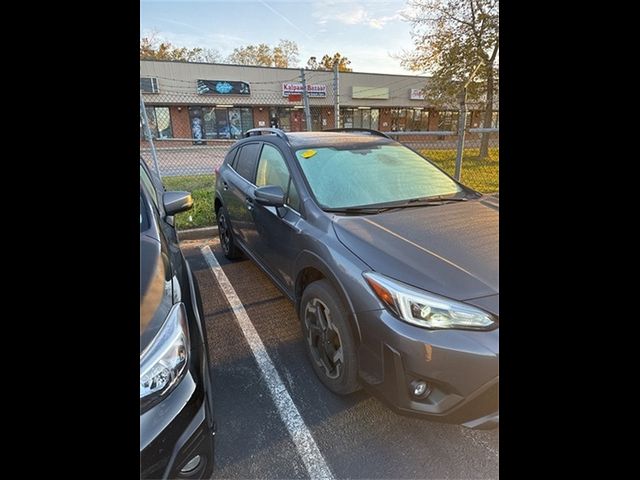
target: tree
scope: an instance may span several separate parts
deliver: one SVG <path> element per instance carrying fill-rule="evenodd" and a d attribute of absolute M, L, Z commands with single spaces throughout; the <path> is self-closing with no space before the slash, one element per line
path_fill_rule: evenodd
<path fill-rule="evenodd" d="M 298 56 L 299 52 L 297 44 L 293 41 L 281 39 L 276 47 L 273 48 L 273 62 L 275 67 L 285 68 L 296 65 L 298 64 L 299 60 Z"/>
<path fill-rule="evenodd" d="M 212 49 L 177 47 L 168 42 L 163 42 L 157 39 L 154 33 L 148 37 L 143 37 L 140 41 L 140 60 L 168 60 L 192 62 L 199 62 L 216 63 L 221 61 L 221 55 L 217 50 Z"/>
<path fill-rule="evenodd" d="M 306 68 L 310 70 L 317 70 L 319 69 L 319 65 L 315 56 L 311 56 L 307 62 L 307 66 Z"/>
<path fill-rule="evenodd" d="M 281 39 L 277 45 L 273 48 L 264 43 L 253 45 L 242 46 L 234 49 L 233 53 L 226 58 L 228 63 L 243 65 L 251 65 L 286 68 L 295 65 L 298 61 L 298 47 L 295 42 Z"/>
<path fill-rule="evenodd" d="M 314 56 L 310 57 L 307 63 L 307 69 L 314 70 L 332 70 L 337 62 L 339 71 L 346 72 L 350 72 L 353 70 L 347 66 L 352 62 L 347 57 L 343 57 L 340 53 L 336 52 L 332 57 L 326 54 L 323 56 L 320 62 L 317 61 L 317 57 Z"/>
<path fill-rule="evenodd" d="M 460 92 L 463 84 L 467 82 L 479 64 L 476 74 L 468 86 L 468 98 L 474 100 L 485 100 L 483 127 L 491 127 L 494 95 L 496 90 L 499 71 L 498 51 L 499 47 L 499 0 L 410 0 L 408 5 L 415 12 L 404 16 L 412 25 L 411 35 L 415 46 L 415 51 L 400 55 L 402 65 L 412 70 L 429 73 L 432 77 L 427 93 L 429 99 L 435 103 L 444 98 L 456 98 Z M 481 142 L 480 157 L 488 157 L 489 134 L 484 134 Z"/>
<path fill-rule="evenodd" d="M 222 56 L 218 50 L 205 48 L 201 52 L 197 61 L 208 63 L 222 63 Z"/>

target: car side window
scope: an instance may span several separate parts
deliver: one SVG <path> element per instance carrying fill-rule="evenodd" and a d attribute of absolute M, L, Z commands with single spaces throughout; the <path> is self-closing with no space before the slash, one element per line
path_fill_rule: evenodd
<path fill-rule="evenodd" d="M 154 186 L 152 181 L 143 167 L 140 164 L 140 178 L 146 189 L 151 199 L 155 206 L 159 209 L 158 198 L 157 192 Z"/>
<path fill-rule="evenodd" d="M 276 185 L 281 187 L 285 193 L 286 203 L 294 209 L 299 211 L 299 199 L 297 191 L 292 181 L 285 161 L 280 151 L 271 145 L 265 144 L 261 153 L 256 176 L 256 186 Z"/>
<path fill-rule="evenodd" d="M 295 186 L 292 179 L 290 179 L 289 184 L 289 188 L 287 198 L 287 204 L 292 208 L 298 212 L 300 212 L 300 200 L 299 195 Z"/>
<path fill-rule="evenodd" d="M 228 165 L 235 169 L 236 160 L 238 156 L 237 154 L 238 154 L 239 149 L 235 149 L 228 154 L 226 161 Z"/>
<path fill-rule="evenodd" d="M 260 146 L 257 142 L 253 144 L 248 144 L 243 146 L 237 155 L 234 169 L 237 173 L 250 182 L 254 183 L 255 170 L 258 159 L 258 151 Z"/>

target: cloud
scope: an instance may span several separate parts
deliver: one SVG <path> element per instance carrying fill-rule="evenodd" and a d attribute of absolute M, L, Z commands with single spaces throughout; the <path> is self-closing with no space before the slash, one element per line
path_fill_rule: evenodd
<path fill-rule="evenodd" d="M 154 20 L 179 26 L 185 27 L 193 31 L 206 34 L 207 32 L 204 30 L 191 24 L 171 19 L 158 17 L 151 17 L 152 22 Z"/>
<path fill-rule="evenodd" d="M 357 2 L 347 2 L 336 0 L 325 0 L 314 4 L 312 15 L 317 24 L 321 25 L 338 22 L 347 25 L 363 25 L 378 29 L 382 29 L 386 23 L 402 18 L 399 11 L 391 15 L 382 15 L 380 7 L 387 7 L 388 5 L 382 2 L 376 4 L 375 2 L 364 5 Z"/>
<path fill-rule="evenodd" d="M 292 27 L 301 33 L 309 39 L 314 40 L 309 34 L 294 23 L 287 17 L 262 0 L 258 0 L 259 2 L 283 20 Z"/>

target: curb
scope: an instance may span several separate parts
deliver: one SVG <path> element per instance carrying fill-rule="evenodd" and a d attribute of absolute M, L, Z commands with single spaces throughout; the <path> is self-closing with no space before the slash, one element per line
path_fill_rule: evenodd
<path fill-rule="evenodd" d="M 179 230 L 177 233 L 179 241 L 188 240 L 197 240 L 209 238 L 212 238 L 218 235 L 218 226 L 208 227 L 192 229 L 184 230 Z"/>

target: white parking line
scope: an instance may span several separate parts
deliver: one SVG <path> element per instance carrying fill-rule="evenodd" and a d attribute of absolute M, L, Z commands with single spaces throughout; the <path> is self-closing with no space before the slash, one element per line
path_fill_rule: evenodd
<path fill-rule="evenodd" d="M 228 301 L 265 380 L 270 393 L 289 432 L 301 458 L 307 469 L 310 479 L 334 479 L 332 473 L 280 377 L 245 309 L 234 289 L 209 246 L 205 245 L 199 248 L 212 271 Z"/>

